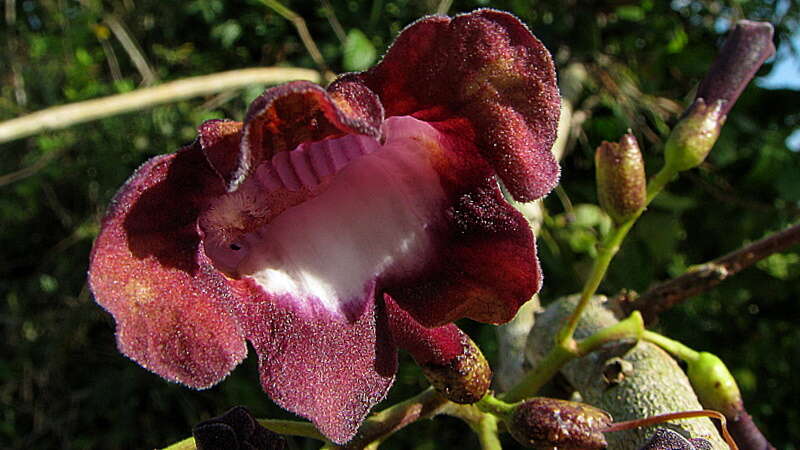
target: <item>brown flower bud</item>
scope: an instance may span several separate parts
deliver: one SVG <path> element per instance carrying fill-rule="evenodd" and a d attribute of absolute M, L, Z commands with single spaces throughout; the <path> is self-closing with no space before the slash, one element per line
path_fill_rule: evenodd
<path fill-rule="evenodd" d="M 637 212 L 645 206 L 646 198 L 646 180 L 643 159 L 636 138 L 631 134 L 626 134 L 618 143 L 604 142 L 598 147 L 595 155 L 597 188 L 600 205 L 609 215 L 615 223 L 622 223 L 634 216 Z"/>
<path fill-rule="evenodd" d="M 720 112 L 721 117 L 727 115 L 741 93 L 753 77 L 763 62 L 776 51 L 772 41 L 773 35 L 773 26 L 766 22 L 758 22 L 743 20 L 738 22 L 728 37 L 706 76 L 699 86 L 696 97 L 704 99 L 707 104 L 711 105 L 720 100 L 724 102 Z"/>
<path fill-rule="evenodd" d="M 676 125 L 665 144 L 665 154 L 666 164 L 677 171 L 684 171 L 698 166 L 704 161 L 717 139 L 725 119 L 723 112 L 723 100 L 718 100 L 712 104 L 707 104 L 702 98 L 698 98 L 687 112 L 686 116 Z"/>
<path fill-rule="evenodd" d="M 522 445 L 530 448 L 545 449 L 557 448 L 561 450 L 583 450 L 604 449 L 608 445 L 602 432 L 612 421 L 611 415 L 602 410 L 582 403 L 546 398 L 532 398 L 518 405 L 511 414 L 507 427 L 512 436 Z"/>
<path fill-rule="evenodd" d="M 444 363 L 432 362 L 421 364 L 422 371 L 436 390 L 451 401 L 461 404 L 473 404 L 482 398 L 488 390 L 491 382 L 492 374 L 491 368 L 480 350 L 474 342 L 463 334 L 463 351 Z"/>

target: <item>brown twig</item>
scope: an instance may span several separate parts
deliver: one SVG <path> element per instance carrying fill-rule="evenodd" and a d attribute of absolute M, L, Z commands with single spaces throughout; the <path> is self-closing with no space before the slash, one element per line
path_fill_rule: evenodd
<path fill-rule="evenodd" d="M 142 81 L 145 86 L 153 85 L 158 78 L 155 72 L 151 67 L 140 47 L 128 31 L 123 23 L 115 15 L 107 15 L 104 19 L 104 21 L 127 53 L 142 77 Z"/>
<path fill-rule="evenodd" d="M 0 176 L 0 187 L 7 185 L 34 175 L 42 169 L 47 166 L 48 163 L 63 152 L 67 147 L 63 147 L 58 149 L 47 152 L 36 160 L 33 164 L 13 172 L 1 175 Z"/>
<path fill-rule="evenodd" d="M 224 72 L 178 80 L 153 87 L 140 89 L 127 93 L 86 101 L 48 108 L 37 112 L 0 123 L 0 143 L 33 135 L 48 130 L 64 129 L 70 126 L 127 112 L 144 109 L 161 104 L 173 102 L 197 96 L 206 95 L 254 84 L 273 84 L 299 79 L 320 82 L 321 78 L 318 72 L 309 69 L 291 68 L 251 68 Z"/>
<path fill-rule="evenodd" d="M 329 69 L 320 51 L 312 37 L 307 27 L 304 19 L 299 15 L 276 0 L 262 0 L 260 1 L 281 16 L 292 23 L 296 29 L 307 51 L 324 76 L 326 80 L 331 81 L 336 76 Z"/>
<path fill-rule="evenodd" d="M 623 309 L 628 313 L 634 310 L 639 310 L 642 314 L 646 323 L 650 323 L 657 318 L 660 313 L 669 309 L 688 298 L 709 290 L 725 279 L 737 273 L 769 255 L 780 252 L 800 243 L 800 224 L 796 224 L 786 229 L 770 235 L 733 252 L 707 263 L 695 267 L 681 276 L 657 285 L 639 296 L 630 300 L 624 299 L 620 302 Z"/>

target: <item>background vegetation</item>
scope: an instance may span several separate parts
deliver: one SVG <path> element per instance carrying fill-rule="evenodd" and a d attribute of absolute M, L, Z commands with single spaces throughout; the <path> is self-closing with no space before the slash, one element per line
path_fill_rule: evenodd
<path fill-rule="evenodd" d="M 172 151 L 193 139 L 195 127 L 203 120 L 218 117 L 242 118 L 247 105 L 265 86 L 255 87 L 189 100 L 111 118 L 0 145 L 0 448 L 154 448 L 185 437 L 196 422 L 221 413 L 234 404 L 245 404 L 259 417 L 288 417 L 260 391 L 253 357 L 217 387 L 200 393 L 167 383 L 117 353 L 111 317 L 94 304 L 85 284 L 88 254 L 106 203 L 133 170 L 151 156 Z M 573 132 L 563 164 L 563 191 L 547 198 L 548 213 L 539 246 L 545 273 L 544 301 L 579 290 L 602 225 L 594 202 L 593 149 L 603 140 L 615 140 L 631 127 L 642 145 L 651 175 L 659 166 L 662 139 L 688 101 L 733 20 L 747 18 L 774 22 L 782 56 L 789 56 L 790 31 L 798 29 L 798 0 L 646 1 L 608 0 L 480 1 L 324 0 L 283 2 L 304 18 L 328 68 L 336 73 L 368 67 L 405 25 L 424 15 L 449 7 L 449 14 L 486 6 L 515 12 L 553 52 L 560 68 L 579 63 L 588 77 L 576 100 Z M 150 84 L 237 68 L 265 66 L 317 67 L 290 22 L 257 0 L 190 0 L 174 3 L 149 0 L 6 0 L 0 33 L 0 121 L 52 106 L 128 91 Z M 718 144 L 702 168 L 682 175 L 640 220 L 611 269 L 610 277 L 600 290 L 612 294 L 623 288 L 640 290 L 796 221 L 800 212 L 800 153 L 787 149 L 785 141 L 800 121 L 798 90 L 750 87 L 731 113 Z M 663 331 L 693 347 L 718 353 L 737 376 L 750 412 L 778 448 L 794 449 L 799 441 L 800 350 L 800 249 L 771 257 L 710 292 L 661 317 Z M 389 441 L 385 448 L 477 448 L 477 442 L 459 421 L 442 418 L 420 423 Z M 417 392 L 426 384 L 419 370 L 405 359 L 388 401 L 393 402 Z M 497 357 L 493 328 L 463 323 L 491 359 Z M 296 448 L 314 448 L 317 444 L 296 440 Z"/>

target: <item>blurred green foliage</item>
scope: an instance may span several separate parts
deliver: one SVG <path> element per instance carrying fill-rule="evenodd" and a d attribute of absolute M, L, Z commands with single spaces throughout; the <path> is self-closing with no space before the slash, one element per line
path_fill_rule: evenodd
<path fill-rule="evenodd" d="M 165 382 L 120 355 L 115 348 L 112 319 L 92 302 L 85 279 L 89 251 L 106 203 L 131 172 L 150 156 L 172 151 L 193 139 L 196 126 L 207 118 L 241 118 L 249 101 L 265 87 L 256 86 L 241 91 L 179 102 L 0 145 L 0 397 L 0 448 L 154 448 L 185 437 L 194 423 L 220 413 L 235 404 L 247 404 L 257 416 L 288 417 L 261 393 L 253 357 L 215 388 L 199 393 Z M 539 248 L 546 278 L 543 298 L 550 299 L 579 290 L 598 240 L 608 231 L 608 221 L 594 206 L 593 150 L 603 140 L 616 140 L 630 127 L 640 140 L 651 175 L 660 166 L 662 140 L 688 100 L 732 22 L 744 18 L 775 22 L 778 42 L 786 42 L 800 15 L 797 0 L 640 1 L 616 0 L 474 1 L 453 1 L 450 14 L 486 6 L 512 11 L 525 21 L 554 54 L 559 68 L 581 63 L 588 75 L 584 88 L 572 100 L 582 122 L 569 143 L 563 164 L 562 193 L 547 198 L 548 213 Z M 152 77 L 156 82 L 238 68 L 277 65 L 315 67 L 291 23 L 254 0 L 192 0 L 171 4 L 150 0 L 23 0 L 8 0 L 0 28 L 0 121 L 51 106 L 134 90 Z M 800 212 L 800 154 L 786 150 L 785 139 L 798 126 L 800 93 L 792 90 L 764 90 L 751 85 L 735 107 L 707 164 L 680 177 L 651 207 L 626 242 L 601 290 L 612 295 L 624 287 L 641 291 L 651 283 L 681 274 L 690 265 L 709 260 L 796 221 Z M 749 410 L 778 448 L 793 449 L 800 440 L 799 379 L 791 375 L 800 370 L 800 248 L 772 257 L 662 317 L 660 326 L 667 334 L 695 348 L 718 353 L 738 378 Z M 305 1 L 283 2 L 304 18 L 328 66 L 339 73 L 370 66 L 404 26 L 441 6 L 437 0 Z M 458 420 L 424 421 L 386 443 L 385 448 L 478 448 L 477 441 Z M 418 369 L 405 358 L 388 403 L 416 394 L 425 384 Z M 497 358 L 493 328 L 464 322 L 490 359 Z M 316 448 L 317 444 L 296 440 L 293 448 Z"/>

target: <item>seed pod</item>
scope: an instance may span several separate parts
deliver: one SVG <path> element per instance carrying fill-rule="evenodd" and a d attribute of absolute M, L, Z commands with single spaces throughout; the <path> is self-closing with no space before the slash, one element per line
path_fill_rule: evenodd
<path fill-rule="evenodd" d="M 701 352 L 697 359 L 687 362 L 688 367 L 687 375 L 701 403 L 705 408 L 719 411 L 730 420 L 735 420 L 743 410 L 743 404 L 741 394 L 735 380 L 724 363 L 717 356 L 707 352 Z"/>
<path fill-rule="evenodd" d="M 608 446 L 602 431 L 612 422 L 611 416 L 604 411 L 586 404 L 562 400 L 546 398 L 532 398 L 522 403 L 515 408 L 507 424 L 508 429 L 512 436 L 522 445 L 531 448 L 539 449 L 582 450 L 604 449 Z"/>
<path fill-rule="evenodd" d="M 645 206 L 646 198 L 646 180 L 643 159 L 636 138 L 631 134 L 626 134 L 619 143 L 603 142 L 597 149 L 595 156 L 597 189 L 600 204 L 617 224 L 624 222 L 632 217 Z"/>
<path fill-rule="evenodd" d="M 718 100 L 712 104 L 707 105 L 702 98 L 697 98 L 684 117 L 674 128 L 665 145 L 665 154 L 666 164 L 678 171 L 684 171 L 698 166 L 705 160 L 717 139 L 726 117 L 722 114 L 724 101 Z"/>

